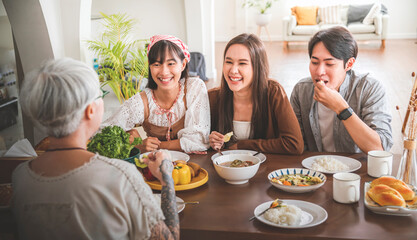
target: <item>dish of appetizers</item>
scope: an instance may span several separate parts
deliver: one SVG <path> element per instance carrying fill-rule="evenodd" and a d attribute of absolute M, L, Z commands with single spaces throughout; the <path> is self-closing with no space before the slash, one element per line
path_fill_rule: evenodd
<path fill-rule="evenodd" d="M 200 167 L 197 163 L 191 162 L 187 162 L 180 160 L 176 160 L 178 161 L 173 162 L 174 168 L 172 175 L 174 182 L 175 186 L 174 187 L 176 191 L 179 191 L 191 189 L 198 187 L 204 184 L 208 181 L 208 172 L 204 169 Z M 152 189 L 157 190 L 163 189 L 160 183 L 150 172 L 148 168 L 144 168 L 140 170 L 145 178 L 146 182 Z"/>
<path fill-rule="evenodd" d="M 287 192 L 296 193 L 301 193 L 313 191 L 321 187 L 326 182 L 327 178 L 325 175 L 319 172 L 308 169 L 298 168 L 287 168 L 276 170 L 268 174 L 268 179 L 272 185 L 279 189 Z"/>
<path fill-rule="evenodd" d="M 413 213 L 417 212 L 417 191 L 415 187 L 404 183 L 404 182 L 393 177 L 388 176 L 384 176 L 374 180 L 370 182 L 366 182 L 364 186 L 364 195 L 365 193 L 364 202 L 366 207 L 370 210 L 376 213 L 388 215 L 407 216 Z"/>

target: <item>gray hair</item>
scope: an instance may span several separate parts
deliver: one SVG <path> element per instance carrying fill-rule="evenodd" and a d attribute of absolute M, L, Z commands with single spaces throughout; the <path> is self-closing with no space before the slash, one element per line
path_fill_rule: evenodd
<path fill-rule="evenodd" d="M 48 135 L 58 138 L 67 136 L 75 131 L 79 126 L 84 111 L 87 105 L 94 101 L 100 94 L 100 85 L 97 74 L 92 68 L 81 62 L 70 58 L 65 58 L 57 60 L 51 60 L 47 62 L 40 67 L 30 72 L 25 78 L 20 94 L 20 100 L 23 112 L 27 115 L 37 124 L 45 128 Z"/>

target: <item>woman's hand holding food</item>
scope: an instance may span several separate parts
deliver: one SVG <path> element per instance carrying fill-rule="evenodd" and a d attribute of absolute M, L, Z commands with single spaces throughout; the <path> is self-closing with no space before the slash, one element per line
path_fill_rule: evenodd
<path fill-rule="evenodd" d="M 214 131 L 209 135 L 209 142 L 211 147 L 215 150 L 220 150 L 222 147 L 224 143 L 224 135 L 218 132 Z"/>
<path fill-rule="evenodd" d="M 149 154 L 148 157 L 143 159 L 146 165 L 147 164 L 149 169 L 154 177 L 155 177 L 160 181 L 162 186 L 166 185 L 167 182 L 171 181 L 173 182 L 172 174 L 174 166 L 173 165 L 171 160 L 171 156 L 169 152 L 164 150 L 159 150 L 161 151 L 154 152 Z"/>

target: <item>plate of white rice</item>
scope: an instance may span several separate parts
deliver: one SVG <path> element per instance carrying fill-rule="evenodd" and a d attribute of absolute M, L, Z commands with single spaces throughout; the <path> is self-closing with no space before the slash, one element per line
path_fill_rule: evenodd
<path fill-rule="evenodd" d="M 254 214 L 258 220 L 268 225 L 274 226 L 276 227 L 293 229 L 306 228 L 316 226 L 322 223 L 327 219 L 328 215 L 326 210 L 320 206 L 309 202 L 297 200 L 283 200 L 282 207 L 270 209 L 263 214 L 259 216 L 257 216 L 265 210 L 268 209 L 273 201 L 266 202 L 261 204 L 254 209 Z"/>
<path fill-rule="evenodd" d="M 314 156 L 307 158 L 302 161 L 302 166 L 309 169 L 320 172 L 328 174 L 332 174 L 340 172 L 352 172 L 360 169 L 362 165 L 359 161 L 352 158 L 342 156 L 332 155 L 317 155 L 319 156 Z"/>

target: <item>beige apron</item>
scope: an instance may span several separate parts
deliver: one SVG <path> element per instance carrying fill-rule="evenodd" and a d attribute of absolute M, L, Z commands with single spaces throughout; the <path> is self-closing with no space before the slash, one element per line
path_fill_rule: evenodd
<path fill-rule="evenodd" d="M 144 106 L 144 108 L 145 118 L 143 123 L 142 126 L 147 135 L 152 137 L 156 137 L 161 141 L 166 141 L 178 139 L 178 132 L 182 129 L 184 128 L 185 119 L 185 115 L 179 120 L 176 123 L 172 124 L 170 128 L 168 127 L 163 127 L 152 124 L 148 121 L 149 114 L 149 106 L 148 99 L 145 92 L 144 91 L 141 95 Z M 183 100 L 185 105 L 185 109 L 187 112 L 186 91 L 186 80 L 184 83 L 184 95 Z M 168 131 L 169 133 L 169 137 L 167 140 Z"/>

